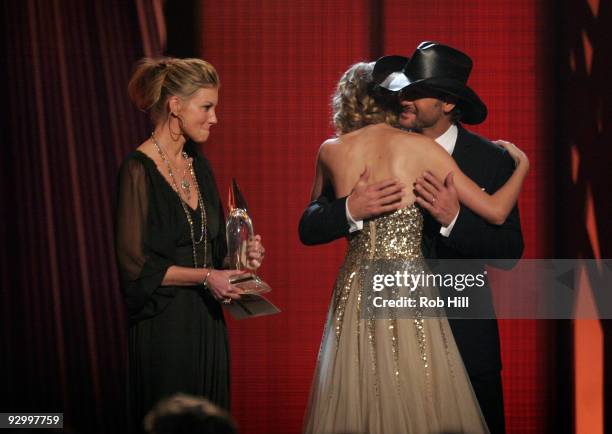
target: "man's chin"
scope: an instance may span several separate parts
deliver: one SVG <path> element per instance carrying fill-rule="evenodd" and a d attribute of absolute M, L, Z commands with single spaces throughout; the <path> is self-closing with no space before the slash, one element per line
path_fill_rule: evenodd
<path fill-rule="evenodd" d="M 414 119 L 410 119 L 400 118 L 399 123 L 400 125 L 403 129 L 412 130 L 416 128 L 418 128 Z"/>

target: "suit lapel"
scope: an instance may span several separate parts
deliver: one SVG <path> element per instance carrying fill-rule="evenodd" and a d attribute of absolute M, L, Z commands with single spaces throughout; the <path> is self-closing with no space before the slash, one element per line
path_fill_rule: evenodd
<path fill-rule="evenodd" d="M 435 241 L 439 233 L 441 225 L 427 212 L 423 212 L 424 218 L 424 225 L 422 245 L 423 252 L 426 257 L 437 257 L 436 246 L 436 242 Z M 469 165 L 471 150 L 471 141 L 468 132 L 459 124 L 457 124 L 458 129 L 458 133 L 454 149 L 452 155 L 453 158 L 461 170 L 465 172 L 465 168 Z"/>
<path fill-rule="evenodd" d="M 471 147 L 471 141 L 466 130 L 458 123 L 458 133 L 456 142 L 455 147 L 453 151 L 452 157 L 456 162 L 459 167 L 463 170 L 463 169 L 469 160 L 469 156 Z"/>

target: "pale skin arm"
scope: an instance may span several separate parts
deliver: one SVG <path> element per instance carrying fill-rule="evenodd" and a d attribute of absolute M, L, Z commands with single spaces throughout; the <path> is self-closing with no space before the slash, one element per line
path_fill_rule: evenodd
<path fill-rule="evenodd" d="M 321 160 L 321 151 L 318 152 L 316 164 L 315 175 L 313 182 L 313 185 L 311 191 L 311 201 L 315 200 L 321 195 L 323 188 L 325 180 L 324 171 Z"/>
<path fill-rule="evenodd" d="M 424 182 L 418 178 L 415 188 L 418 194 L 417 202 L 426 208 L 434 202 L 436 189 L 427 185 L 430 184 L 434 187 L 441 182 L 437 179 L 444 179 L 452 172 L 450 179 L 451 185 L 456 189 L 459 199 L 463 204 L 482 217 L 488 222 L 497 225 L 503 224 L 516 203 L 521 188 L 529 168 L 529 160 L 523 152 L 510 143 L 504 141 L 501 145 L 506 148 L 516 164 L 515 170 L 510 178 L 495 194 L 491 195 L 483 191 L 459 169 L 454 160 L 445 152 L 439 148 L 431 147 L 428 151 L 426 164 L 433 169 L 431 173 L 425 172 L 423 178 L 428 182 Z"/>

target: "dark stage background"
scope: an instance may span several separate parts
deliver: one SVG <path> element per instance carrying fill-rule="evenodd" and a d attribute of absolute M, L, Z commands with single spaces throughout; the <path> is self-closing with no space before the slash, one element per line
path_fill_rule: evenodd
<path fill-rule="evenodd" d="M 125 91 L 134 62 L 146 55 L 200 56 L 214 63 L 222 78 L 218 123 L 202 151 L 211 159 L 223 198 L 231 176 L 236 176 L 251 206 L 257 232 L 262 234 L 268 255 L 261 274 L 275 288 L 271 298 L 284 312 L 279 316 L 229 323 L 232 350 L 233 410 L 243 433 L 299 433 L 334 277 L 344 252 L 344 241 L 318 247 L 303 247 L 297 238 L 297 222 L 308 200 L 318 145 L 331 134 L 329 98 L 341 73 L 352 63 L 394 53 L 409 55 L 421 40 L 437 40 L 468 52 L 476 64 L 469 83 L 489 106 L 489 119 L 474 130 L 492 139 L 503 138 L 519 144 L 530 157 L 533 166 L 520 200 L 526 257 L 611 257 L 612 206 L 608 196 L 611 159 L 609 84 L 611 3 L 592 0 L 401 1 L 349 0 L 170 2 L 155 0 L 84 2 L 73 0 L 10 0 L 2 3 L 3 50 L 1 78 L 3 97 L 0 209 L 1 328 L 0 367 L 3 389 L 0 411 L 64 412 L 67 426 L 76 433 L 107 433 L 124 431 L 126 327 L 113 252 L 113 205 L 116 174 L 121 159 L 150 133 L 147 117 L 132 107 Z M 509 433 L 575 432 L 604 433 L 604 414 L 612 414 L 610 325 L 603 321 L 565 321 L 501 320 L 506 419 Z"/>

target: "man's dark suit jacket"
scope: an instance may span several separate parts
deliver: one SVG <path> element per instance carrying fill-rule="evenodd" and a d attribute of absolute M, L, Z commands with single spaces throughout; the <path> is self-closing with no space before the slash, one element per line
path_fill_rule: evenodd
<path fill-rule="evenodd" d="M 496 265 L 494 259 L 520 259 L 524 247 L 520 224 L 518 207 L 514 207 L 503 226 L 491 225 L 462 205 L 459 215 L 449 237 L 439 235 L 440 225 L 425 212 L 423 243 L 424 257 L 443 259 L 483 259 L 470 266 L 471 272 L 482 273 L 485 263 Z M 458 125 L 459 129 L 455 147 L 452 155 L 460 169 L 477 184 L 491 194 L 500 188 L 511 175 L 514 169 L 514 162 L 507 151 Z M 449 323 L 470 378 L 501 370 L 499 335 L 496 319 L 450 319 Z M 350 234 L 345 211 L 346 198 L 334 199 L 332 191 L 328 188 L 318 200 L 311 203 L 302 215 L 299 226 L 300 240 L 307 245 L 323 244 Z M 477 301 L 494 315 L 490 289 L 487 284 Z M 507 266 L 515 261 L 503 261 Z"/>

